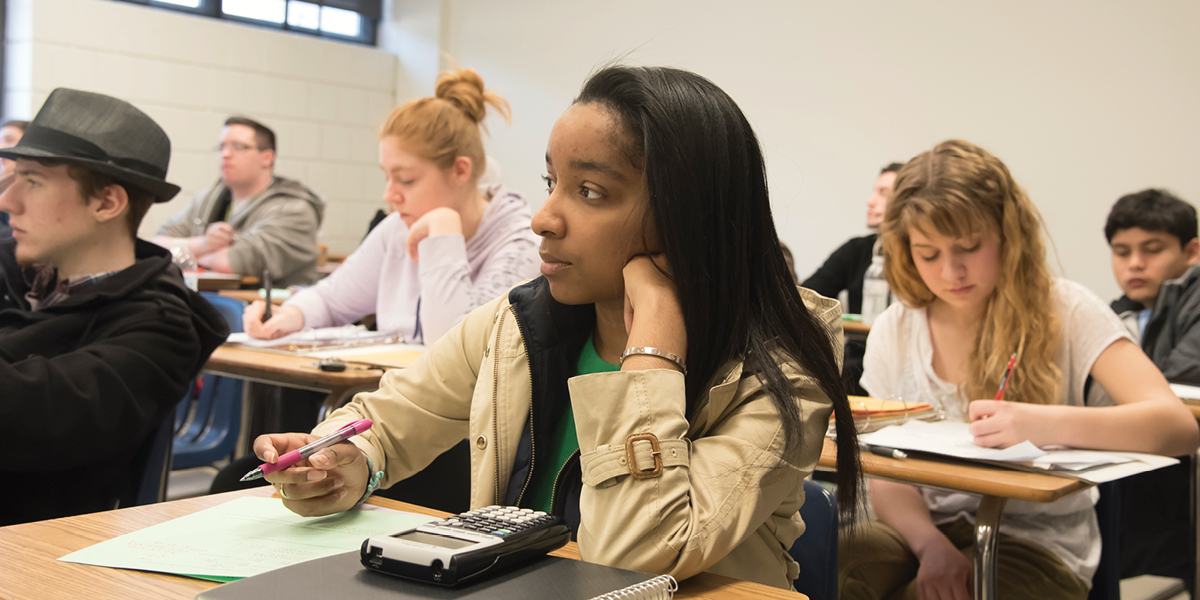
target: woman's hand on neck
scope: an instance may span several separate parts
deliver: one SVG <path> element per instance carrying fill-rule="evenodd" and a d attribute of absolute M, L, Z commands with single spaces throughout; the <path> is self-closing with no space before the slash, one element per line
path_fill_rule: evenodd
<path fill-rule="evenodd" d="M 596 304 L 597 325 L 594 343 L 601 358 L 613 364 L 621 364 L 622 370 L 679 369 L 678 365 L 667 359 L 650 355 L 637 354 L 629 356 L 624 363 L 620 363 L 620 355 L 629 347 L 650 347 L 674 354 L 686 361 L 687 334 L 675 283 L 658 269 L 648 256 L 636 256 L 624 268 L 624 294 L 622 300 Z M 660 264 L 665 263 L 665 258 L 660 255 L 656 258 Z"/>
<path fill-rule="evenodd" d="M 461 210 L 454 207 L 446 206 L 433 209 L 423 215 L 408 228 L 406 243 L 409 256 L 415 262 L 419 261 L 418 247 L 420 242 L 426 238 L 444 235 L 463 235 L 464 241 L 469 241 L 477 231 L 487 206 L 487 201 L 482 190 L 474 187 L 474 193 L 464 202 L 459 204 Z"/>

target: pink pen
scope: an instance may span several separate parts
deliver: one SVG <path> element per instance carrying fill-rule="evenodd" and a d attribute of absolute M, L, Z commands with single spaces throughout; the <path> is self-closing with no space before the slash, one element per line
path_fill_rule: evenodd
<path fill-rule="evenodd" d="M 298 463 L 323 449 L 341 442 L 355 435 L 359 435 L 372 427 L 373 421 L 366 419 L 361 419 L 349 424 L 335 432 L 314 442 L 282 455 L 274 464 L 264 463 L 242 477 L 240 481 L 250 481 L 262 478 L 266 475 L 288 468 Z"/>

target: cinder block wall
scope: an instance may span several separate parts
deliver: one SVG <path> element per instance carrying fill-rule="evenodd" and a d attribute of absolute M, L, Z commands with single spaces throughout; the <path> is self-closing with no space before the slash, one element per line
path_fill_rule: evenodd
<path fill-rule="evenodd" d="M 237 113 L 259 120 L 276 130 L 278 140 L 277 174 L 302 180 L 330 202 L 320 238 L 335 253 L 348 253 L 358 245 L 375 210 L 382 207 L 383 177 L 377 166 L 377 130 L 395 104 L 396 57 L 379 49 L 108 0 L 8 0 L 5 103 L 6 118 L 30 118 L 55 87 L 71 87 L 117 96 L 138 106 L 163 126 L 174 144 L 168 179 L 184 188 L 177 198 L 151 210 L 140 231 L 142 237 L 152 236 L 162 221 L 182 208 L 194 193 L 214 183 L 218 177 L 215 147 L 224 118 Z"/>

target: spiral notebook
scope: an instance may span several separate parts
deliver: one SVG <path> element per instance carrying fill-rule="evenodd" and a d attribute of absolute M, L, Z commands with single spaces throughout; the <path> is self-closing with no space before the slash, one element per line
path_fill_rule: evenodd
<path fill-rule="evenodd" d="M 675 580 L 669 576 L 657 576 L 581 561 L 550 556 L 542 558 L 491 578 L 460 587 L 451 588 L 418 582 L 369 571 L 361 566 L 358 550 L 293 565 L 216 587 L 197 595 L 196 600 L 261 600 L 265 598 L 287 598 L 291 600 L 328 600 L 332 598 L 354 598 L 358 600 L 392 600 L 427 599 L 448 600 L 485 598 L 499 600 L 609 600 L 624 599 L 669 600 L 677 588 Z"/>

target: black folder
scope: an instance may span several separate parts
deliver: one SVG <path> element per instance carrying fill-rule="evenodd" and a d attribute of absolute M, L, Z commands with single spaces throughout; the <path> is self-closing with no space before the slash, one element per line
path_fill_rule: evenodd
<path fill-rule="evenodd" d="M 459 599 L 530 600 L 545 599 L 568 600 L 587 600 L 606 597 L 614 591 L 642 589 L 647 595 L 638 597 L 669 599 L 676 586 L 670 577 L 652 575 L 575 560 L 549 556 L 516 567 L 511 571 L 469 584 L 451 588 L 404 579 L 367 570 L 361 565 L 359 551 L 355 551 L 297 564 L 222 585 L 199 594 L 196 600 L 261 600 L 265 598 L 287 598 L 291 600 L 331 600 L 339 598 L 353 598 L 357 600 Z"/>

